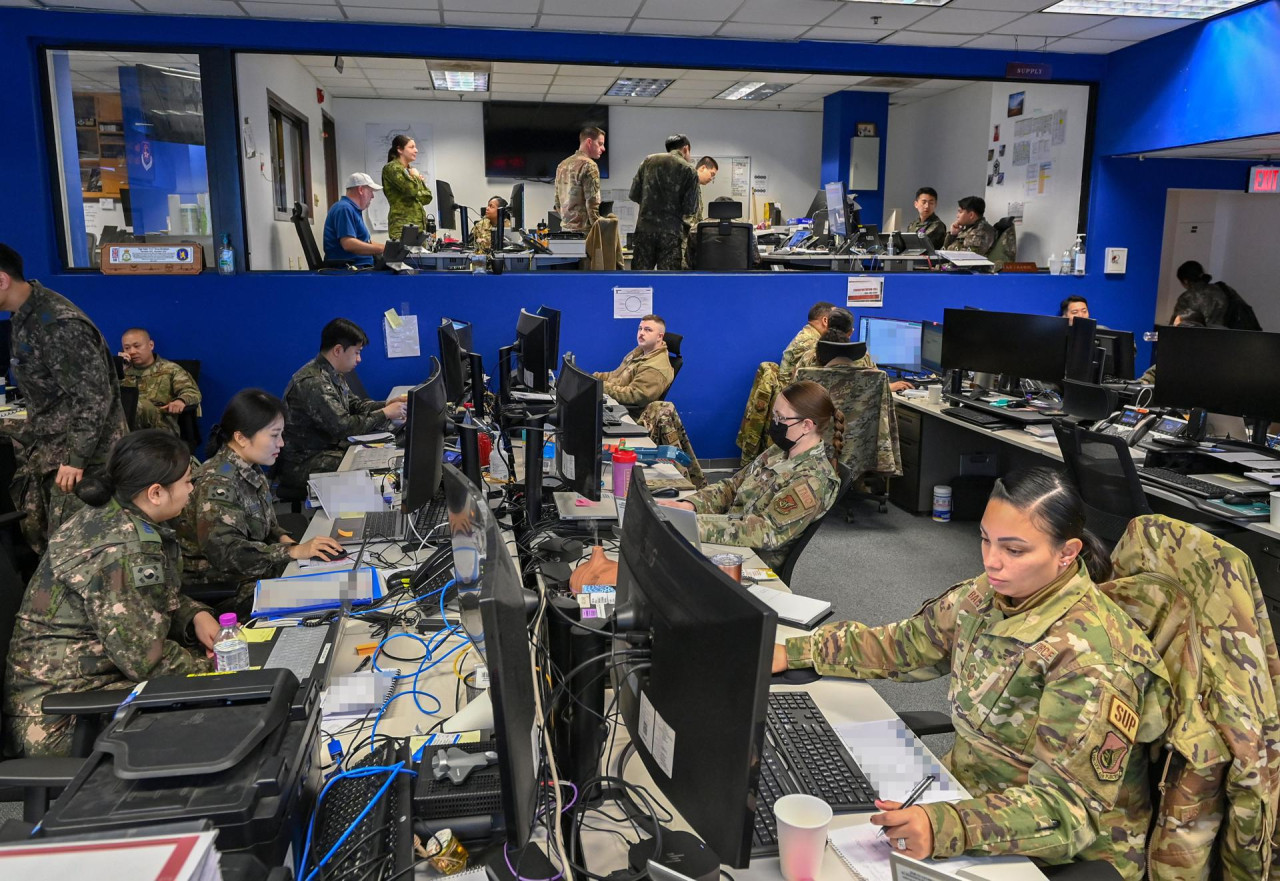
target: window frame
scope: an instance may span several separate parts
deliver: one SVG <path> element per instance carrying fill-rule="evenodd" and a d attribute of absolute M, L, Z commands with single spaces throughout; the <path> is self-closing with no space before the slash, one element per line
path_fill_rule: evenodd
<path fill-rule="evenodd" d="M 292 204 L 286 204 L 283 211 L 278 201 L 279 189 L 282 183 L 287 187 L 290 176 L 294 177 L 294 193 L 285 192 L 286 202 L 300 202 L 304 208 L 304 216 L 311 222 L 314 218 L 310 147 L 310 124 L 306 116 L 268 89 L 266 90 L 268 110 L 268 136 L 273 187 L 274 216 L 277 221 L 292 222 Z M 296 137 L 291 157 L 287 138 Z M 291 158 L 297 170 L 288 169 L 286 164 Z"/>

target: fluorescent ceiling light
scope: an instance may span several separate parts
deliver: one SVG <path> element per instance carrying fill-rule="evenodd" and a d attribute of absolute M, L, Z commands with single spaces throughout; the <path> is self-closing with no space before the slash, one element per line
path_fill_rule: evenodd
<path fill-rule="evenodd" d="M 485 72 L 442 70 L 431 69 L 430 73 L 435 90 L 465 92 L 485 92 L 489 90 L 489 74 Z"/>
<path fill-rule="evenodd" d="M 784 83 L 769 83 L 758 81 L 754 82 L 739 82 L 716 96 L 717 99 L 730 100 L 761 100 L 769 97 L 785 89 L 790 84 Z"/>
<path fill-rule="evenodd" d="M 1204 19 L 1247 4 L 1253 0 L 1062 0 L 1042 11 L 1050 13 L 1082 14 L 1176 19 Z"/>
<path fill-rule="evenodd" d="M 656 97 L 672 83 L 673 79 L 645 78 L 618 78 L 605 94 L 611 96 L 646 98 Z"/>

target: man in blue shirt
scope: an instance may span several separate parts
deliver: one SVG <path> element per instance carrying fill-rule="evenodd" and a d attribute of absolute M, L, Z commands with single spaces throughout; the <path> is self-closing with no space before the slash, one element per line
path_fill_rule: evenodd
<path fill-rule="evenodd" d="M 346 182 L 346 193 L 329 209 L 324 228 L 325 261 L 345 262 L 355 266 L 373 266 L 375 256 L 383 254 L 384 246 L 379 243 L 372 243 L 370 234 L 361 213 L 372 203 L 374 192 L 383 188 L 367 174 L 358 172 L 351 175 Z"/>

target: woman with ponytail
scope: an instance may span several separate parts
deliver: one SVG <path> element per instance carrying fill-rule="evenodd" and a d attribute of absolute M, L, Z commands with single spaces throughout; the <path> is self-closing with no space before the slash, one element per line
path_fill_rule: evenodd
<path fill-rule="evenodd" d="M 825 389 L 813 381 L 792 382 L 776 397 L 767 433 L 773 444 L 729 479 L 706 487 L 680 501 L 659 501 L 663 505 L 697 511 L 701 541 L 752 548 L 770 566 L 781 566 L 791 545 L 810 523 L 824 515 L 836 501 L 840 482 L 836 467 L 843 444 L 844 420 Z M 829 425 L 833 426 L 831 448 L 825 444 L 822 438 Z"/>
<path fill-rule="evenodd" d="M 258 579 L 279 577 L 291 560 L 318 557 L 326 560 L 342 554 L 341 544 L 326 535 L 298 544 L 278 524 L 268 481 L 262 469 L 274 464 L 282 449 L 286 409 L 281 400 L 260 389 L 246 389 L 234 396 L 209 436 L 209 459 L 194 473 L 195 492 L 179 527 L 184 557 L 184 586 L 189 589 L 225 588 L 236 590 L 236 611 L 247 612 Z"/>
<path fill-rule="evenodd" d="M 850 621 L 827 625 L 776 647 L 773 670 L 813 667 L 825 675 L 921 681 L 951 674 L 950 710 L 957 737 L 946 765 L 971 798 L 902 808 L 895 802 L 877 802 L 883 812 L 872 817 L 896 849 L 915 858 L 1021 853 L 1052 865 L 1081 860 L 1110 862 L 1124 879 L 1141 879 L 1151 811 L 1147 746 L 1163 735 L 1170 713 L 1171 692 L 1166 668 L 1138 625 L 1096 586 L 1112 576 L 1108 553 L 1085 527 L 1084 505 L 1076 489 L 1056 470 L 1040 468 L 1011 473 L 996 482 L 980 525 L 984 574 L 953 587 L 905 621 L 874 627 Z"/>
<path fill-rule="evenodd" d="M 180 594 L 180 551 L 172 520 L 181 513 L 191 493 L 190 455 L 185 443 L 165 430 L 151 429 L 128 434 L 113 445 L 103 478 L 87 477 L 78 484 L 75 492 L 89 505 L 51 535 L 46 553 L 27 588 L 12 632 L 4 693 L 5 751 L 11 755 L 67 755 L 70 751 L 73 716 L 44 716 L 41 705 L 45 694 L 121 688 L 159 676 L 208 672 L 218 625 L 208 608 Z"/>

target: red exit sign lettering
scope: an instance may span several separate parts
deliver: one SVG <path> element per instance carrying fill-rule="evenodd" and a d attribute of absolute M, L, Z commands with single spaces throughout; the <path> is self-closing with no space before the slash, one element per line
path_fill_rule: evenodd
<path fill-rule="evenodd" d="M 1275 194 L 1280 193 L 1280 166 L 1254 166 L 1250 170 L 1248 193 L 1262 193 Z"/>

